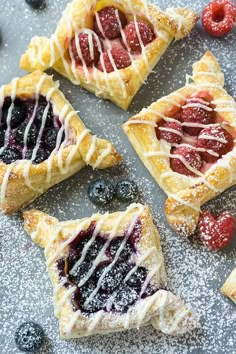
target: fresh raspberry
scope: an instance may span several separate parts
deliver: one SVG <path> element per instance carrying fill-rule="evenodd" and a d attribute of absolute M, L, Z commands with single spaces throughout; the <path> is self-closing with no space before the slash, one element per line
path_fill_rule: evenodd
<path fill-rule="evenodd" d="M 181 143 L 182 139 L 182 133 L 183 135 L 181 124 L 180 124 L 176 122 L 170 122 L 162 120 L 158 125 L 158 126 L 156 129 L 156 133 L 158 140 L 163 139 L 170 143 L 174 143 L 178 144 Z"/>
<path fill-rule="evenodd" d="M 79 56 L 76 45 L 76 39 L 74 38 L 71 42 L 71 47 L 73 55 L 74 58 L 77 65 L 82 65 L 82 59 L 83 58 L 84 61 L 87 66 L 91 66 L 94 64 L 96 64 L 99 59 L 100 51 L 99 53 L 98 45 L 96 39 L 94 35 L 92 35 L 92 38 L 93 48 L 90 48 L 89 43 L 89 38 L 90 34 L 84 33 L 80 33 L 78 36 L 78 42 L 81 52 L 82 56 L 82 58 Z"/>
<path fill-rule="evenodd" d="M 128 52 L 121 48 L 113 48 L 110 53 L 114 61 L 114 63 L 117 69 L 123 69 L 131 65 L 131 60 L 129 55 Z M 100 55 L 103 57 L 106 72 L 109 73 L 114 71 L 115 70 L 110 60 L 108 53 L 104 53 Z M 103 71 L 102 60 L 100 56 L 100 59 L 98 63 L 98 69 L 101 71 Z"/>
<path fill-rule="evenodd" d="M 97 13 L 99 17 L 99 21 L 98 22 L 95 15 L 94 18 L 94 31 L 102 38 L 104 38 L 113 39 L 117 38 L 121 36 L 121 30 L 119 22 L 120 19 L 120 22 L 123 29 L 127 23 L 127 20 L 124 14 L 120 11 L 114 7 L 105 7 Z M 101 25 L 102 29 L 102 34 L 99 28 Z M 119 21 L 117 17 L 117 15 L 119 17 Z"/>
<path fill-rule="evenodd" d="M 197 141 L 197 147 L 207 149 L 205 150 L 210 150 L 218 154 L 218 156 L 214 156 L 208 152 L 206 151 L 202 152 L 201 154 L 203 159 L 207 162 L 215 162 L 224 155 L 226 154 L 233 149 L 234 143 L 233 138 L 229 132 L 225 129 L 219 126 L 217 127 L 208 127 L 202 130 L 199 135 Z"/>
<path fill-rule="evenodd" d="M 182 156 L 183 160 L 194 169 L 199 172 L 202 166 L 202 162 L 200 154 L 195 150 L 189 147 L 183 146 L 180 145 L 179 147 L 175 148 L 172 152 L 173 155 L 178 155 Z M 186 166 L 185 165 L 181 160 L 181 159 L 177 157 L 175 158 L 172 157 L 170 160 L 170 165 L 173 171 L 187 176 L 191 176 L 196 177 L 197 175 Z"/>
<path fill-rule="evenodd" d="M 207 32 L 211 35 L 216 37 L 220 37 L 225 35 L 229 33 L 233 28 L 236 21 L 236 7 L 231 1 L 227 0 L 214 0 L 207 5 L 204 9 L 202 13 L 202 22 L 203 26 Z"/>
<path fill-rule="evenodd" d="M 213 115 L 212 112 L 205 109 L 201 106 L 204 106 L 204 101 L 201 99 L 193 98 L 189 100 L 188 101 L 186 105 L 182 110 L 181 117 L 181 119 L 180 117 L 182 123 L 194 123 L 207 125 L 213 123 L 214 121 Z M 185 126 L 183 126 L 183 131 L 188 134 L 192 136 L 197 136 L 202 129 L 201 127 Z M 195 105 L 196 106 L 191 106 L 191 105 Z M 206 103 L 205 106 L 207 107 Z"/>
<path fill-rule="evenodd" d="M 155 35 L 151 27 L 146 23 L 142 21 L 137 21 L 135 26 L 135 21 L 131 21 L 125 28 L 124 32 L 125 32 L 126 39 L 128 47 L 130 48 L 131 52 L 140 53 L 141 53 L 142 49 L 142 45 L 145 46 L 147 45 L 154 40 L 155 36 Z M 136 30 L 136 26 L 137 25 L 138 30 L 138 34 Z M 140 36 L 140 41 L 139 39 Z M 141 44 L 140 42 L 141 39 Z"/>
<path fill-rule="evenodd" d="M 200 238 L 204 245 L 208 247 L 211 250 L 218 250 L 228 245 L 232 240 L 235 229 L 235 225 L 236 225 L 234 216 L 229 212 L 226 211 L 217 217 L 214 217 L 209 211 L 205 211 L 201 213 L 201 214 L 198 226 L 199 234 Z"/>

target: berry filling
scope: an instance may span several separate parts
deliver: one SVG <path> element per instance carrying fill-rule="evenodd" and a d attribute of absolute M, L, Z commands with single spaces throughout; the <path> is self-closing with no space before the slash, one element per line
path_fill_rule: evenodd
<path fill-rule="evenodd" d="M 99 49 L 99 45 L 94 35 L 93 35 L 86 33 L 80 33 L 77 38 L 74 38 L 71 43 L 71 48 L 73 55 L 75 61 L 77 65 L 83 65 L 83 62 L 89 67 L 98 62 L 100 54 Z"/>
<path fill-rule="evenodd" d="M 171 121 L 172 122 L 162 120 L 159 124 L 158 122 L 158 126 L 156 129 L 156 133 L 158 140 L 163 139 L 170 143 L 174 144 L 174 143 L 178 144 L 181 143 L 183 135 L 182 125 L 177 122 Z"/>
<path fill-rule="evenodd" d="M 217 127 L 208 127 L 202 130 L 198 136 L 197 141 L 197 147 L 205 149 L 206 151 L 201 152 L 202 158 L 207 162 L 215 162 L 224 155 L 233 149 L 234 143 L 232 135 L 225 129 L 219 126 Z M 214 156 L 212 152 L 215 154 Z"/>
<path fill-rule="evenodd" d="M 202 129 L 202 125 L 206 125 L 214 123 L 214 117 L 212 113 L 212 109 L 208 106 L 206 101 L 201 100 L 201 99 L 194 98 L 189 100 L 188 101 L 186 105 L 182 107 L 182 110 L 180 119 L 183 124 L 183 131 L 188 134 L 192 136 L 197 136 Z M 194 127 L 194 125 L 199 125 L 201 126 Z"/>
<path fill-rule="evenodd" d="M 197 151 L 192 148 L 180 145 L 179 147 L 175 148 L 172 152 L 173 157 L 171 157 L 170 161 L 170 165 L 173 171 L 187 176 L 191 176 L 195 177 L 197 176 L 196 172 L 201 170 L 202 164 L 202 160 L 200 155 Z"/>
<path fill-rule="evenodd" d="M 93 21 L 93 28 L 85 29 L 74 38 L 71 40 L 68 55 L 77 66 L 82 66 L 86 65 L 89 68 L 96 66 L 99 71 L 110 73 L 114 71 L 123 69 L 131 65 L 133 60 L 137 59 L 141 54 L 145 47 L 155 39 L 155 35 L 151 26 L 144 21 L 140 20 L 132 20 L 128 21 L 124 13 L 118 9 L 112 6 L 108 6 L 95 13 Z M 86 70 L 86 76 L 88 73 Z"/>
<path fill-rule="evenodd" d="M 235 229 L 236 224 L 234 216 L 229 212 L 226 211 L 217 217 L 213 215 L 208 211 L 201 212 L 201 214 L 198 226 L 199 234 L 201 240 L 205 246 L 214 251 L 222 248 L 228 245 L 232 240 Z"/>
<path fill-rule="evenodd" d="M 153 41 L 155 37 L 155 35 L 151 27 L 146 23 L 142 21 L 131 21 L 125 28 L 124 33 L 125 31 L 126 40 L 128 47 L 131 51 L 133 53 L 141 53 L 143 48 Z"/>
<path fill-rule="evenodd" d="M 105 53 L 102 53 L 100 59 L 98 63 L 98 68 L 100 71 L 109 73 L 115 71 L 115 69 L 123 69 L 131 65 L 131 60 L 130 56 L 127 51 L 122 48 L 114 48 L 110 51 Z"/>
<path fill-rule="evenodd" d="M 0 123 L 1 134 L 0 135 L 0 160 L 6 164 L 10 164 L 16 161 L 25 159 L 32 160 L 32 164 L 38 164 L 48 159 L 51 153 L 56 147 L 58 132 L 61 127 L 61 124 L 58 117 L 54 115 L 53 110 L 52 103 L 47 101 L 44 96 L 40 96 L 38 102 L 34 99 L 25 100 L 17 97 L 12 104 L 11 97 L 6 97 L 0 111 L 1 118 Z M 65 134 L 63 134 L 59 146 L 65 138 Z"/>
<path fill-rule="evenodd" d="M 214 0 L 208 4 L 204 9 L 202 13 L 202 22 L 203 26 L 207 32 L 211 35 L 215 37 L 220 37 L 225 35 L 229 33 L 234 27 L 236 20 L 236 7 L 232 1 L 226 0 Z"/>
<path fill-rule="evenodd" d="M 217 162 L 220 158 L 232 150 L 234 146 L 234 133 L 232 128 L 226 126 L 223 120 L 214 109 L 214 105 L 210 102 L 212 98 L 204 92 L 206 99 L 202 98 L 199 93 L 199 97 L 192 97 L 187 99 L 185 105 L 175 112 L 169 113 L 165 120 L 163 119 L 157 123 L 156 132 L 157 139 L 162 139 L 171 144 L 170 154 L 168 154 L 170 158 L 170 166 L 173 171 L 187 176 L 198 177 L 209 169 L 213 163 Z"/>
<path fill-rule="evenodd" d="M 121 36 L 121 28 L 124 28 L 127 23 L 127 20 L 124 13 L 123 13 L 114 7 L 106 7 L 95 14 L 94 19 L 94 30 L 97 34 L 99 36 L 104 39 L 104 38 L 111 39 L 109 40 L 115 39 Z"/>
<path fill-rule="evenodd" d="M 94 232 L 96 227 L 96 222 L 91 223 L 89 227 L 86 231 L 81 231 L 73 241 L 69 245 L 69 249 L 68 256 L 57 261 L 57 265 L 60 279 L 63 279 L 65 287 L 76 286 L 75 290 L 72 297 L 72 303 L 74 311 L 80 310 L 87 315 L 102 310 L 106 312 L 119 312 L 124 313 L 141 298 L 153 295 L 158 289 L 154 288 L 147 279 L 148 275 L 147 269 L 142 266 L 136 266 L 134 260 L 136 253 L 136 243 L 140 236 L 141 229 L 139 219 L 135 225 L 133 230 L 128 236 L 127 231 L 124 235 L 109 240 L 109 235 Z"/>

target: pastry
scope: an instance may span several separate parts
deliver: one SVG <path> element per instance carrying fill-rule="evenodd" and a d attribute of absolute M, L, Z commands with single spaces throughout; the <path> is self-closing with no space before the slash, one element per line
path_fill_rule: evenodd
<path fill-rule="evenodd" d="M 37 71 L 24 77 L 13 79 L 11 83 L 0 88 L 0 180 L 0 207 L 4 213 L 11 213 L 28 204 L 51 187 L 77 172 L 87 164 L 95 168 L 105 168 L 118 164 L 121 159 L 110 142 L 92 136 L 70 104 L 59 89 L 59 83 L 53 81 L 51 77 L 40 71 Z"/>
<path fill-rule="evenodd" d="M 100 97 L 110 100 L 123 109 L 127 109 L 136 93 L 159 60 L 172 41 L 180 39 L 188 35 L 197 22 L 199 16 L 191 10 L 183 8 L 168 9 L 164 12 L 153 5 L 148 4 L 146 0 L 86 0 L 73 0 L 68 5 L 64 12 L 55 32 L 50 38 L 42 37 L 34 37 L 31 41 L 26 52 L 21 58 L 20 67 L 25 70 L 32 71 L 39 69 L 43 71 L 51 67 L 67 78 L 76 85 L 80 85 Z"/>
<path fill-rule="evenodd" d="M 189 331 L 198 326 L 198 320 L 179 298 L 166 289 L 166 278 L 160 242 L 159 234 L 153 223 L 148 207 L 140 204 L 131 204 L 125 212 L 118 212 L 111 214 L 96 214 L 88 218 L 72 221 L 60 222 L 55 218 L 36 210 L 24 211 L 24 224 L 26 232 L 31 236 L 34 242 L 45 249 L 47 269 L 53 285 L 55 315 L 59 320 L 61 337 L 66 339 L 125 330 L 151 324 L 158 330 L 171 335 L 178 335 Z"/>
<path fill-rule="evenodd" d="M 235 184 L 236 170 L 236 154 L 234 145 L 236 117 L 236 104 L 234 100 L 224 89 L 224 77 L 216 58 L 208 51 L 198 62 L 193 65 L 193 76 L 188 78 L 192 80 L 182 88 L 159 100 L 130 119 L 123 126 L 125 132 L 139 156 L 152 175 L 168 197 L 165 207 L 166 216 L 170 224 L 177 233 L 184 236 L 189 236 L 196 230 L 200 212 L 200 207 L 206 202 L 221 193 L 229 187 Z"/>
<path fill-rule="evenodd" d="M 221 291 L 224 295 L 228 296 L 236 305 L 236 267 L 231 273 L 225 282 L 222 288 L 221 287 Z"/>

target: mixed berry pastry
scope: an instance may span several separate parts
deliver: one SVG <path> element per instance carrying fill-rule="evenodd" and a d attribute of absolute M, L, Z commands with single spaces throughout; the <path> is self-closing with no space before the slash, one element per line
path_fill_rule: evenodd
<path fill-rule="evenodd" d="M 164 12 L 153 5 L 148 4 L 146 0 L 86 0 L 73 0 L 66 8 L 55 32 L 50 38 L 42 37 L 34 37 L 29 45 L 28 49 L 21 59 L 20 67 L 28 71 L 39 69 L 43 71 L 51 67 L 67 78 L 76 85 L 80 85 L 98 96 L 112 101 L 123 109 L 127 109 L 134 96 L 172 41 L 183 38 L 188 35 L 200 17 L 192 11 L 184 8 L 168 9 Z"/>
<path fill-rule="evenodd" d="M 222 192 L 229 187 L 235 184 L 236 174 L 236 153 L 235 146 L 236 104 L 233 98 L 227 94 L 223 87 L 224 83 L 224 77 L 216 58 L 208 51 L 193 67 L 192 83 L 186 83 L 186 86 L 157 101 L 124 124 L 124 130 L 139 156 L 152 175 L 168 196 L 165 208 L 167 219 L 176 232 L 184 236 L 189 236 L 196 230 L 200 213 L 200 207 L 206 202 Z"/>
<path fill-rule="evenodd" d="M 118 212 L 111 214 L 97 214 L 81 220 L 62 222 L 42 212 L 35 210 L 31 210 L 24 213 L 24 224 L 26 232 L 31 236 L 33 241 L 45 249 L 45 254 L 48 272 L 53 285 L 55 314 L 59 320 L 61 337 L 66 339 L 125 330 L 151 324 L 158 330 L 171 335 L 178 335 L 189 331 L 198 326 L 198 320 L 184 304 L 181 299 L 166 289 L 166 278 L 159 234 L 153 223 L 149 208 L 140 204 L 131 204 L 125 212 Z"/>
<path fill-rule="evenodd" d="M 226 296 L 228 296 L 236 305 L 236 267 L 231 273 L 225 282 L 222 288 L 221 287 L 221 292 Z"/>
<path fill-rule="evenodd" d="M 40 71 L 37 71 L 24 77 L 13 79 L 11 83 L 0 88 L 0 206 L 3 212 L 11 213 L 28 204 L 52 186 L 67 178 L 77 172 L 86 165 L 90 165 L 94 168 L 105 168 L 118 164 L 121 159 L 110 142 L 92 136 L 70 104 L 59 89 L 59 83 L 53 81 L 51 77 Z"/>

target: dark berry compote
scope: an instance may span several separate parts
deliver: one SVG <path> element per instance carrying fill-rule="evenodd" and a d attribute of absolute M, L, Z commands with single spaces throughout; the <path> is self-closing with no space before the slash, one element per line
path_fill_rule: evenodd
<path fill-rule="evenodd" d="M 18 97 L 12 102 L 11 97 L 6 97 L 0 110 L 0 160 L 6 164 L 10 164 L 18 160 L 22 160 L 24 159 L 31 160 L 33 164 L 39 164 L 47 159 L 56 146 L 60 146 L 64 139 L 64 134 L 60 135 L 62 137 L 58 143 L 57 142 L 58 133 L 62 125 L 58 118 L 53 111 L 53 106 L 51 102 L 48 102 L 44 96 L 40 96 L 38 100 L 34 99 L 26 99 Z"/>
<path fill-rule="evenodd" d="M 68 257 L 58 259 L 57 266 L 60 280 L 64 281 L 64 285 L 67 289 L 72 286 L 77 286 L 72 296 L 72 303 L 74 312 L 78 310 L 87 315 L 100 311 L 109 312 L 124 313 L 139 300 L 145 298 L 154 294 L 158 289 L 153 287 L 150 282 L 147 269 L 143 266 L 136 264 L 134 260 L 137 253 L 137 243 L 140 239 L 141 225 L 139 219 L 130 234 L 127 232 L 121 236 L 109 239 L 109 235 L 100 233 L 94 236 L 94 231 L 97 223 L 92 222 L 86 231 L 81 231 L 73 241 L 69 245 Z"/>

